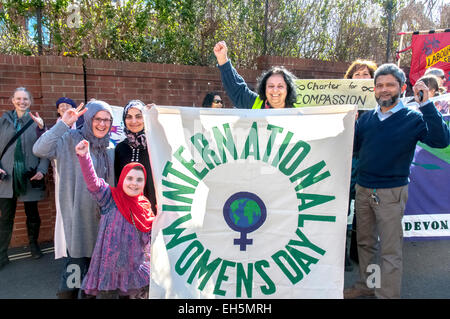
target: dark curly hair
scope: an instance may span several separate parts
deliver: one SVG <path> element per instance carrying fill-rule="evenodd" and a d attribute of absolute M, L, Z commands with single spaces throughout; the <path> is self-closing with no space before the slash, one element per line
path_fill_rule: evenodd
<path fill-rule="evenodd" d="M 210 91 L 212 92 L 208 92 L 204 98 L 203 102 L 202 103 L 202 107 L 212 107 L 212 104 L 215 96 L 220 96 L 222 98 L 221 94 L 219 92 L 215 91 Z"/>
<path fill-rule="evenodd" d="M 294 107 L 294 103 L 296 103 L 297 97 L 295 81 L 296 77 L 289 71 L 285 67 L 281 66 L 275 66 L 264 72 L 258 79 L 257 90 L 258 95 L 263 101 L 267 100 L 266 91 L 266 84 L 269 77 L 273 75 L 280 74 L 282 75 L 287 85 L 287 94 L 285 102 L 285 107 L 290 108 Z"/>

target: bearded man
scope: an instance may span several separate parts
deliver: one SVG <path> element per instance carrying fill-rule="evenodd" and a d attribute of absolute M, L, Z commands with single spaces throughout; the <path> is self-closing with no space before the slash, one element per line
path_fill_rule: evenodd
<path fill-rule="evenodd" d="M 344 298 L 356 298 L 364 296 L 373 296 L 379 298 L 401 298 L 403 232 L 402 219 L 408 196 L 408 189 L 410 166 L 413 159 L 417 142 L 420 141 L 434 148 L 446 148 L 450 142 L 450 131 L 434 104 L 428 100 L 429 89 L 423 82 L 419 81 L 413 87 L 414 97 L 419 106 L 420 112 L 405 107 L 399 98 L 401 94 L 406 88 L 404 72 L 393 64 L 384 64 L 377 69 L 374 75 L 375 97 L 378 104 L 374 111 L 366 112 L 358 119 L 355 129 L 354 150 L 358 154 L 359 162 L 356 188 L 355 204 L 360 278 L 353 287 L 344 290 Z M 378 267 L 375 259 L 377 249 L 379 249 Z"/>

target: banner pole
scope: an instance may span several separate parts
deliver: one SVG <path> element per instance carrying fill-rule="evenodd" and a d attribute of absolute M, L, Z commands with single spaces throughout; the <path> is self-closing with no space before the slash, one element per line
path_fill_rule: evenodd
<path fill-rule="evenodd" d="M 435 30 L 428 30 L 414 31 L 410 31 L 400 32 L 396 34 L 398 35 L 404 35 L 421 34 L 439 33 L 446 32 L 450 32 L 450 29 L 437 29 Z"/>
<path fill-rule="evenodd" d="M 402 49 L 403 43 L 404 34 L 403 33 L 400 37 L 399 52 Z M 398 67 L 400 67 L 401 56 L 402 55 L 398 54 L 399 58 L 397 64 Z"/>

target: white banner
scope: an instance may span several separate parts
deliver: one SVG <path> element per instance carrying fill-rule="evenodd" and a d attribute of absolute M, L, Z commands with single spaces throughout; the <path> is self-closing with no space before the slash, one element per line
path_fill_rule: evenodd
<path fill-rule="evenodd" d="M 158 212 L 152 232 L 150 298 L 342 298 L 344 275 L 344 256 L 353 138 L 356 107 L 351 105 L 269 110 L 216 109 L 182 107 L 154 107 L 145 113 L 146 131 L 158 203 Z"/>
<path fill-rule="evenodd" d="M 424 214 L 420 215 L 404 215 L 402 220 L 404 227 L 404 237 L 425 238 L 430 238 L 443 237 L 450 238 L 450 230 L 449 228 L 450 214 Z"/>
<path fill-rule="evenodd" d="M 374 83 L 373 79 L 298 79 L 295 81 L 297 90 L 297 100 L 295 104 L 296 107 L 305 107 L 316 106 L 333 105 L 356 104 L 360 110 L 367 110 L 374 109 L 377 104 L 375 99 L 374 90 Z"/>
<path fill-rule="evenodd" d="M 111 136 L 110 140 L 116 145 L 122 141 L 125 137 L 124 130 L 123 131 L 124 124 L 122 119 L 123 117 L 123 112 L 124 108 L 119 106 L 112 106 L 111 104 L 111 106 L 113 113 L 113 121 L 111 129 Z"/>

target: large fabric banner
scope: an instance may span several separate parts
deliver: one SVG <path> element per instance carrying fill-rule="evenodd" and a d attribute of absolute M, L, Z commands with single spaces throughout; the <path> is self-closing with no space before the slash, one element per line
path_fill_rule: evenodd
<path fill-rule="evenodd" d="M 448 91 L 450 91 L 450 32 L 441 32 L 443 33 L 419 34 L 413 34 L 411 42 L 412 51 L 411 66 L 409 78 L 412 85 L 421 77 L 428 68 L 432 67 L 444 70 L 446 79 L 445 85 Z"/>
<path fill-rule="evenodd" d="M 335 105 L 356 104 L 360 110 L 373 109 L 377 104 L 373 93 L 374 91 L 374 83 L 373 79 L 360 79 L 356 80 L 352 79 L 298 79 L 295 81 L 297 90 L 297 100 L 296 107 L 307 107 L 314 106 Z"/>
<path fill-rule="evenodd" d="M 344 275 L 344 253 L 353 138 L 356 107 L 349 105 L 337 106 L 274 110 L 211 109 L 202 108 L 157 106 L 145 112 L 146 132 L 158 201 L 158 212 L 152 231 L 150 298 L 342 298 Z"/>

